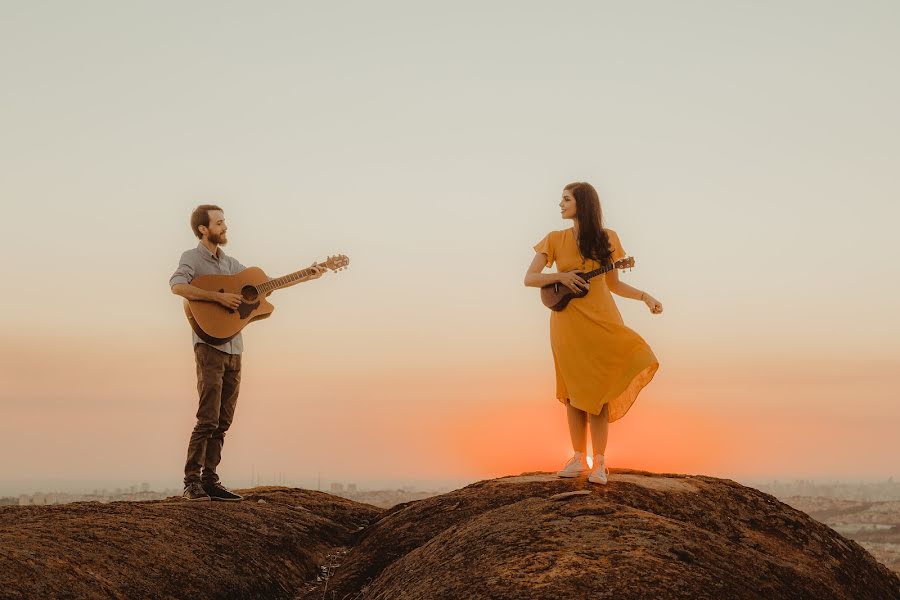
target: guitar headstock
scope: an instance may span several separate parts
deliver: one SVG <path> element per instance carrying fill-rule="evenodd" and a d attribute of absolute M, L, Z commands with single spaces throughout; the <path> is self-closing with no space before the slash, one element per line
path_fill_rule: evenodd
<path fill-rule="evenodd" d="M 634 267 L 635 261 L 634 257 L 626 257 L 619 260 L 614 263 L 615 268 L 620 269 L 631 269 Z"/>
<path fill-rule="evenodd" d="M 349 265 L 349 258 L 345 255 L 342 254 L 334 256 L 329 256 L 324 263 L 324 266 L 333 271 L 339 271 L 345 268 Z"/>

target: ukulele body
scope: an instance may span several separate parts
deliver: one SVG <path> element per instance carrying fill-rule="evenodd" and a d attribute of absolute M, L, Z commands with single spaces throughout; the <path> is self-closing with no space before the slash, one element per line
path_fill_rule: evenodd
<path fill-rule="evenodd" d="M 567 307 L 572 300 L 585 297 L 590 290 L 581 290 L 577 293 L 572 291 L 567 287 L 561 283 L 554 283 L 541 287 L 541 299 L 544 305 L 554 311 L 560 311 Z M 584 273 L 580 271 L 573 271 L 573 273 L 583 277 Z"/>

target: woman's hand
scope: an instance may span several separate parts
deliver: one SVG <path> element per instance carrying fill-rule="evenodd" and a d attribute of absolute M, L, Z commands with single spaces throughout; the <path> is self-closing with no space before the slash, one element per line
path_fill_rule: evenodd
<path fill-rule="evenodd" d="M 574 272 L 561 272 L 556 274 L 559 282 L 575 293 L 590 289 L 590 284 Z"/>
<path fill-rule="evenodd" d="M 650 295 L 645 292 L 643 292 L 641 298 L 648 307 L 651 313 L 655 314 L 659 314 L 663 312 L 663 307 L 661 303 Z"/>

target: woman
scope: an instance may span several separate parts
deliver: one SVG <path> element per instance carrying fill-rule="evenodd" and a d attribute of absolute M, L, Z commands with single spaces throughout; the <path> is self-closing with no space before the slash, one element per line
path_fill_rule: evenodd
<path fill-rule="evenodd" d="M 615 262 L 625 256 L 616 232 L 602 227 L 602 214 L 597 192 L 589 183 L 577 182 L 565 186 L 560 204 L 562 218 L 573 220 L 573 228 L 551 232 L 534 247 L 536 254 L 525 276 L 525 286 L 538 287 L 559 283 L 574 291 L 589 290 L 585 297 L 573 300 L 561 311 L 550 312 L 550 336 L 556 374 L 556 397 L 566 405 L 569 429 L 574 455 L 557 474 L 561 477 L 576 477 L 590 471 L 586 458 L 586 426 L 590 422 L 593 451 L 593 468 L 588 481 L 601 484 L 608 483 L 605 456 L 609 423 L 624 416 L 643 387 L 651 381 L 659 365 L 651 349 L 639 335 L 625 326 L 611 294 L 643 301 L 654 315 L 662 313 L 662 304 L 647 293 L 621 282 L 616 268 L 587 282 L 572 271 L 586 272 Z M 558 272 L 543 274 L 542 270 L 555 262 Z"/>

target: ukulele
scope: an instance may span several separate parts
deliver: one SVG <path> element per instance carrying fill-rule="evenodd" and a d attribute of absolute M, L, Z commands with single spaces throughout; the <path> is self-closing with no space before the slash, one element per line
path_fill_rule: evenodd
<path fill-rule="evenodd" d="M 190 326 L 201 339 L 213 345 L 220 345 L 235 337 L 245 326 L 251 322 L 269 317 L 274 310 L 274 306 L 265 299 L 273 291 L 288 285 L 314 273 L 313 266 L 278 278 L 270 278 L 258 267 L 249 267 L 237 274 L 231 275 L 207 275 L 194 278 L 190 283 L 194 286 L 209 291 L 239 294 L 243 297 L 241 304 L 235 309 L 226 308 L 217 302 L 189 300 L 184 300 L 184 310 Z M 343 270 L 349 263 L 349 258 L 344 255 L 337 255 L 315 265 L 335 271 Z"/>
<path fill-rule="evenodd" d="M 575 293 L 561 283 L 554 283 L 541 287 L 541 298 L 544 305 L 554 311 L 561 311 L 568 305 L 571 300 L 585 297 L 589 290 L 583 289 Z M 594 277 L 603 274 L 616 268 L 620 269 L 633 268 L 635 260 L 632 256 L 620 259 L 611 265 L 604 266 L 592 271 L 584 273 L 579 271 L 573 271 L 584 280 L 588 281 Z"/>

